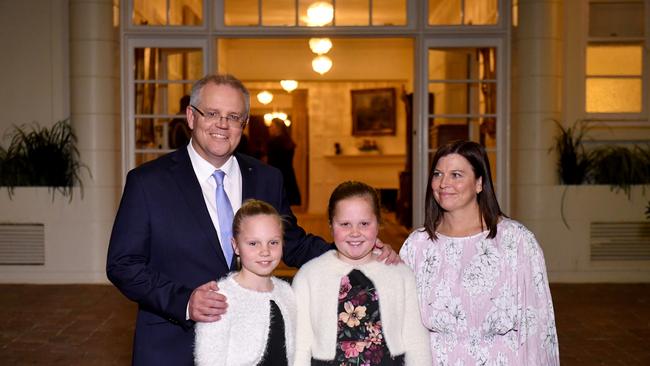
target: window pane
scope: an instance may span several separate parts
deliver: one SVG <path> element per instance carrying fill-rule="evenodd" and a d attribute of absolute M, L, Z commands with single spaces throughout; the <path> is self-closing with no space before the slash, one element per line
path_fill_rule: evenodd
<path fill-rule="evenodd" d="M 454 118 L 436 118 L 432 125 L 430 125 L 429 148 L 434 151 L 438 147 L 455 140 L 465 139 L 469 139 L 470 137 L 469 131 L 472 124 L 476 125 L 479 121 L 476 119 Z M 432 124 L 433 118 L 429 120 Z"/>
<path fill-rule="evenodd" d="M 496 24 L 498 19 L 498 0 L 429 0 L 429 25 L 477 25 Z"/>
<path fill-rule="evenodd" d="M 198 26 L 202 24 L 203 14 L 203 10 L 202 8 L 203 4 L 202 0 L 170 0 L 170 25 Z"/>
<path fill-rule="evenodd" d="M 259 22 L 259 17 L 258 0 L 225 0 L 224 7 L 224 24 L 227 26 L 257 26 Z"/>
<path fill-rule="evenodd" d="M 137 118 L 135 122 L 135 133 L 136 149 L 157 149 L 160 143 L 162 147 L 162 133 L 160 127 L 164 124 L 164 120 L 149 118 Z M 159 136 L 156 136 L 157 132 Z"/>
<path fill-rule="evenodd" d="M 461 24 L 461 0 L 429 0 L 429 25 L 448 25 Z"/>
<path fill-rule="evenodd" d="M 369 4 L 368 0 L 336 0 L 335 19 L 336 25 L 347 26 L 365 26 L 369 25 Z"/>
<path fill-rule="evenodd" d="M 642 1 L 633 1 L 635 2 L 607 3 L 590 3 L 589 8 L 589 36 L 594 37 L 644 37 L 644 5 Z"/>
<path fill-rule="evenodd" d="M 480 109 L 479 96 L 479 83 L 431 83 L 429 86 L 429 92 L 433 94 L 434 98 L 434 113 L 439 114 L 471 114 L 486 113 Z"/>
<path fill-rule="evenodd" d="M 135 113 L 138 115 L 163 114 L 167 114 L 168 109 L 167 90 L 168 84 L 147 83 L 143 85 L 139 83 L 135 85 L 136 93 L 136 98 Z"/>
<path fill-rule="evenodd" d="M 478 25 L 497 24 L 498 12 L 497 0 L 465 0 L 465 15 L 464 24 L 469 25 Z"/>
<path fill-rule="evenodd" d="M 262 0 L 262 25 L 267 26 L 295 26 L 295 0 Z"/>
<path fill-rule="evenodd" d="M 479 70 L 476 66 L 477 53 L 477 49 L 455 48 L 441 50 L 429 49 L 429 79 L 444 80 L 461 80 L 474 79 L 478 80 Z"/>
<path fill-rule="evenodd" d="M 192 84 L 188 83 L 169 83 L 168 86 L 168 101 L 166 104 L 166 109 L 164 113 L 169 115 L 178 114 L 184 114 L 185 110 L 186 104 L 181 107 L 183 103 L 183 97 L 191 95 L 191 88 Z"/>
<path fill-rule="evenodd" d="M 135 57 L 134 80 L 196 80 L 202 77 L 203 69 L 202 49 L 184 49 L 162 48 L 137 48 L 135 51 Z"/>
<path fill-rule="evenodd" d="M 406 13 L 406 0 L 373 0 L 372 3 L 373 7 L 372 12 L 372 25 L 379 26 L 398 26 L 407 24 Z"/>
<path fill-rule="evenodd" d="M 166 0 L 133 0 L 133 13 L 132 20 L 134 25 L 167 25 L 167 18 L 166 11 L 167 4 Z"/>
<path fill-rule="evenodd" d="M 201 50 L 173 49 L 162 49 L 161 56 L 161 60 L 163 64 L 159 66 L 159 71 L 167 73 L 162 75 L 159 79 L 176 80 L 195 80 L 201 78 L 202 68 L 202 63 Z"/>
<path fill-rule="evenodd" d="M 641 112 L 642 82 L 640 78 L 588 78 L 586 81 L 586 111 L 590 113 L 637 113 Z"/>
<path fill-rule="evenodd" d="M 203 4 L 202 0 L 169 0 L 170 9 L 166 8 L 168 4 L 167 0 L 133 0 L 133 13 L 132 20 L 134 25 L 147 25 L 164 26 L 168 25 L 179 26 L 186 26 L 201 25 L 203 20 Z"/>
<path fill-rule="evenodd" d="M 619 75 L 627 75 L 638 76 L 642 74 L 642 61 L 643 45 L 591 45 L 587 47 L 586 63 L 587 61 L 586 73 L 591 76 L 596 75 L 603 75 L 608 76 Z"/>

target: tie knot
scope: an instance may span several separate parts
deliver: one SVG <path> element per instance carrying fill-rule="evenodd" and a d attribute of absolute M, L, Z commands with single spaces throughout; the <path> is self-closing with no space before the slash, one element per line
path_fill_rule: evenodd
<path fill-rule="evenodd" d="M 223 181 L 225 174 L 226 173 L 220 170 L 215 170 L 214 174 L 213 172 L 213 177 L 215 178 L 217 185 L 218 186 L 223 185 Z"/>

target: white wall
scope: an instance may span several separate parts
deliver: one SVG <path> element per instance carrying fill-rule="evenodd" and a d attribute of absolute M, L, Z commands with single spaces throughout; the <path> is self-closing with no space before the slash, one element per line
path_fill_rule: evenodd
<path fill-rule="evenodd" d="M 4 132 L 14 124 L 37 122 L 43 126 L 48 126 L 61 119 L 69 117 L 68 41 L 68 0 L 26 0 L 22 1 L 0 0 L 0 48 L 3 52 L 0 61 L 0 136 L 4 136 Z M 2 145 L 6 147 L 9 141 L 2 139 Z"/>
<path fill-rule="evenodd" d="M 527 208 L 526 213 L 514 218 L 525 224 L 532 231 L 543 248 L 550 281 L 555 282 L 650 282 L 650 260 L 591 260 L 591 239 L 590 224 L 596 222 L 646 222 L 644 216 L 645 206 L 650 198 L 650 192 L 642 187 L 633 187 L 629 198 L 622 192 L 614 192 L 608 186 L 596 185 L 566 186 L 558 185 L 548 185 L 529 189 L 526 193 L 544 203 L 538 206 Z M 562 219 L 563 214 L 566 220 L 566 226 Z"/>
<path fill-rule="evenodd" d="M 105 220 L 113 220 L 113 214 L 105 215 L 104 221 L 95 218 L 96 214 L 89 215 L 89 213 L 106 212 L 105 208 L 115 206 L 114 197 L 110 195 L 98 196 L 93 194 L 96 198 L 89 198 L 87 190 L 82 200 L 80 189 L 75 188 L 72 202 L 58 193 L 53 197 L 46 187 L 17 187 L 13 199 L 9 199 L 4 191 L 0 196 L 0 223 L 39 223 L 44 225 L 44 235 L 45 265 L 0 265 L 0 283 L 107 283 L 105 272 L 107 234 Z"/>
<path fill-rule="evenodd" d="M 83 169 L 80 174 L 84 183 L 83 197 L 80 189 L 76 187 L 71 201 L 57 193 L 53 199 L 47 188 L 17 187 L 11 200 L 3 188 L 0 192 L 0 223 L 43 223 L 45 230 L 45 265 L 0 265 L 0 283 L 73 283 L 106 282 L 105 267 L 107 245 L 118 199 L 119 181 L 116 176 L 120 162 L 119 147 L 120 143 L 118 125 L 119 105 L 111 102 L 116 99 L 117 81 L 114 54 L 112 14 L 113 4 L 111 0 L 30 0 L 26 1 L 0 1 L 0 46 L 4 53 L 0 61 L 0 128 L 5 129 L 13 123 L 36 121 L 47 127 L 57 120 L 70 117 L 79 139 L 78 147 L 82 162 L 91 170 L 92 178 Z M 99 47 L 101 36 L 105 38 L 105 47 Z M 71 98 L 70 89 L 75 91 Z"/>

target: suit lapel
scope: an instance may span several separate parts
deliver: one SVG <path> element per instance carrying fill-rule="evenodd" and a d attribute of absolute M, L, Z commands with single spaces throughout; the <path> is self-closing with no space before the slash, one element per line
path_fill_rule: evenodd
<path fill-rule="evenodd" d="M 205 239 L 211 250 L 216 250 L 218 256 L 224 267 L 227 266 L 224 254 L 220 246 L 219 239 L 216 230 L 208 212 L 203 195 L 202 190 L 192 166 L 187 149 L 182 148 L 173 153 L 172 159 L 174 162 L 169 169 L 177 184 L 178 188 L 188 205 L 190 213 L 194 216 L 201 229 Z"/>
<path fill-rule="evenodd" d="M 252 164 L 248 161 L 246 157 L 240 154 L 236 154 L 236 158 L 239 165 L 242 178 L 242 203 L 248 199 L 254 198 L 254 188 L 253 190 L 255 179 L 255 170 Z"/>

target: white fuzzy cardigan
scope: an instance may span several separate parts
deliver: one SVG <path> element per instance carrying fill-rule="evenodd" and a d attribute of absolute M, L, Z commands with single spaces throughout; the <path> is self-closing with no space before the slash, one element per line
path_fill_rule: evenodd
<path fill-rule="evenodd" d="M 338 312 L 338 297 L 341 278 L 356 268 L 373 282 L 379 297 L 379 306 L 384 337 L 391 355 L 404 354 L 406 365 L 432 365 L 428 333 L 421 322 L 414 276 L 409 268 L 405 264 L 387 265 L 374 260 L 359 266 L 353 266 L 338 259 L 336 251 L 332 250 L 310 261 L 301 268 L 294 278 L 292 286 L 298 303 L 295 362 L 295 366 L 310 365 L 312 357 L 319 360 L 333 360 L 336 352 Z"/>
<path fill-rule="evenodd" d="M 219 292 L 227 296 L 228 310 L 220 320 L 212 323 L 196 323 L 195 328 L 196 332 L 194 354 L 195 364 L 199 366 L 244 365 L 257 365 L 263 358 L 267 343 L 270 327 L 270 299 L 276 303 L 282 315 L 284 322 L 286 345 L 286 352 L 289 366 L 293 363 L 295 332 L 295 315 L 296 311 L 295 300 L 291 287 L 285 282 L 272 276 L 273 288 L 272 292 L 259 292 L 243 288 L 234 279 L 234 273 L 218 282 Z"/>

